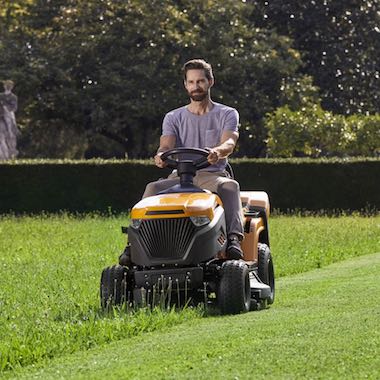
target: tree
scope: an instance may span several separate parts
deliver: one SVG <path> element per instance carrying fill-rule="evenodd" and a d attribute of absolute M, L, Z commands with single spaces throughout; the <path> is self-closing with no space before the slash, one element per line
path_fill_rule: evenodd
<path fill-rule="evenodd" d="M 21 117 L 24 127 L 24 151 L 30 155 L 43 156 L 78 156 L 97 154 L 90 148 L 94 140 L 113 141 L 111 155 L 122 155 L 126 153 L 130 157 L 149 157 L 156 147 L 164 113 L 185 103 L 187 98 L 183 88 L 180 67 L 186 60 L 196 57 L 203 57 L 213 64 L 217 83 L 213 91 L 214 99 L 236 107 L 240 111 L 242 126 L 238 155 L 262 155 L 266 133 L 262 123 L 263 116 L 283 103 L 282 88 L 294 88 L 294 78 L 304 79 L 298 72 L 302 62 L 299 53 L 293 49 L 291 38 L 279 36 L 275 31 L 252 26 L 252 16 L 257 11 L 254 4 L 227 0 L 222 4 L 215 0 L 201 1 L 175 0 L 96 1 L 63 0 L 52 2 L 33 0 L 21 2 L 23 11 L 17 18 L 11 17 L 11 25 L 6 26 L 7 36 L 5 45 L 0 46 L 0 52 L 13 57 L 19 53 L 22 64 L 12 73 L 17 76 L 25 102 Z M 4 75 L 7 59 L 0 58 L 0 74 Z M 11 46 L 19 46 L 17 53 L 12 52 Z"/>
<path fill-rule="evenodd" d="M 323 108 L 334 112 L 346 114 L 361 113 L 374 113 L 379 112 L 380 100 L 380 62 L 379 58 L 380 44 L 380 4 L 378 0 L 351 0 L 343 2 L 336 0 L 313 1 L 290 0 L 285 1 L 279 0 L 262 1 L 260 1 L 261 11 L 255 14 L 253 22 L 265 28 L 274 28 L 279 34 L 288 36 L 293 39 L 295 49 L 301 52 L 304 63 L 303 73 L 314 78 L 314 83 L 320 88 Z"/>

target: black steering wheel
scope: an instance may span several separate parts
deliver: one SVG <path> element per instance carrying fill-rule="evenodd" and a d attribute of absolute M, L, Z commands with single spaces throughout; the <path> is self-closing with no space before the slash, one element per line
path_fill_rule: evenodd
<path fill-rule="evenodd" d="M 207 167 L 211 165 L 207 159 L 208 154 L 209 156 L 209 151 L 205 149 L 195 148 L 175 148 L 169 150 L 165 152 L 161 155 L 161 159 L 168 165 L 166 166 L 173 169 L 177 169 L 180 163 L 185 163 L 192 164 L 196 170 L 202 169 Z M 187 159 L 183 160 L 179 157 L 180 158 L 173 158 L 174 155 L 178 155 L 180 156 L 185 154 L 189 154 L 194 155 L 200 157 L 191 160 Z"/>

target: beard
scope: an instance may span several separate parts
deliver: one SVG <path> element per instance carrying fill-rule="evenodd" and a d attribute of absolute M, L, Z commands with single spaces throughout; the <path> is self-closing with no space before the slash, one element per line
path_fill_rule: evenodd
<path fill-rule="evenodd" d="M 190 98 L 194 101 L 200 102 L 207 98 L 208 92 L 206 91 L 204 92 L 198 91 L 196 92 L 189 93 Z"/>

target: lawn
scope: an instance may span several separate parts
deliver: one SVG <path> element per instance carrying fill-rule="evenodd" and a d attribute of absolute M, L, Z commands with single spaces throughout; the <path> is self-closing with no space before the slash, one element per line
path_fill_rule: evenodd
<path fill-rule="evenodd" d="M 275 305 L 264 311 L 232 316 L 199 318 L 186 321 L 169 329 L 156 331 L 72 354 L 56 358 L 40 368 L 27 367 L 13 373 L 8 373 L 6 378 L 29 379 L 146 379 L 332 379 L 378 379 L 380 364 L 380 312 L 379 308 L 380 296 L 380 253 L 355 258 L 320 269 L 279 279 L 278 284 L 279 298 Z"/>
<path fill-rule="evenodd" d="M 130 339 L 154 331 L 169 331 L 176 325 L 208 320 L 200 310 L 187 309 L 181 312 L 164 312 L 159 310 L 149 313 L 145 311 L 133 314 L 122 312 L 103 314 L 99 309 L 98 293 L 100 273 L 104 267 L 115 263 L 125 243 L 125 237 L 120 232 L 120 226 L 128 223 L 126 215 L 105 217 L 93 215 L 85 217 L 61 216 L 22 217 L 6 216 L 0 218 L 0 265 L 2 269 L 0 280 L 0 371 L 9 375 L 16 369 L 30 365 L 42 365 L 53 358 L 102 346 L 125 339 Z M 380 217 L 343 216 L 338 218 L 277 216 L 270 220 L 271 243 L 278 278 L 304 272 L 352 257 L 378 252 L 380 245 Z M 282 303 L 280 292 L 277 300 L 271 309 L 262 313 L 250 313 L 248 318 L 270 314 L 276 315 L 276 308 Z"/>

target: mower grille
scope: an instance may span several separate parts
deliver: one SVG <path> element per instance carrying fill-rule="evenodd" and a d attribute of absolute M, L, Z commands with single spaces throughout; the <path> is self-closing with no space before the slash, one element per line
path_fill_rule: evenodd
<path fill-rule="evenodd" d="M 139 237 L 146 251 L 151 257 L 156 258 L 174 259 L 183 257 L 185 254 L 190 244 L 195 232 L 196 228 L 189 218 L 166 218 L 164 219 L 153 219 L 143 220 L 139 229 Z"/>

